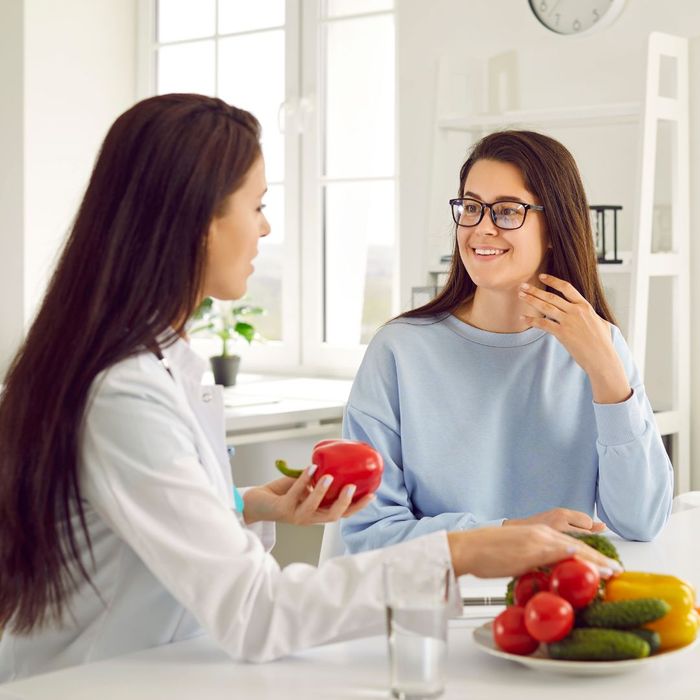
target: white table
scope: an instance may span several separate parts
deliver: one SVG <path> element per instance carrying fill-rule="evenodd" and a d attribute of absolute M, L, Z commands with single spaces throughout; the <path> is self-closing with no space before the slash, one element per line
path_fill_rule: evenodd
<path fill-rule="evenodd" d="M 383 636 L 317 648 L 274 663 L 260 665 L 238 664 L 231 661 L 209 640 L 204 638 L 149 650 L 106 661 L 44 675 L 0 687 L 0 700 L 32 700 L 40 698 L 55 700 L 151 700 L 155 698 L 182 699 L 230 700 L 234 698 L 354 700 L 388 697 L 387 682 L 386 643 Z M 641 670 L 613 677 L 571 677 L 545 674 L 485 655 L 472 642 L 472 628 L 483 623 L 483 619 L 470 618 L 453 622 L 450 629 L 446 700 L 519 700 L 526 699 L 579 700 L 632 698 L 638 700 L 657 698 L 675 700 L 700 698 L 700 648 L 656 661 Z M 668 527 L 654 543 L 617 542 L 628 569 L 673 573 L 689 580 L 700 590 L 700 554 L 696 536 L 700 531 L 700 508 L 675 514 Z"/>

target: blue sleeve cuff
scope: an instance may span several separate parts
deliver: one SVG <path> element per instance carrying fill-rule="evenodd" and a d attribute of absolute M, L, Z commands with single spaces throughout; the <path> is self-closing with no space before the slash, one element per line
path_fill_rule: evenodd
<path fill-rule="evenodd" d="M 645 423 L 634 389 L 632 395 L 624 402 L 613 404 L 607 404 L 593 403 L 598 433 L 598 442 L 604 446 L 615 446 L 635 441 L 644 433 Z"/>

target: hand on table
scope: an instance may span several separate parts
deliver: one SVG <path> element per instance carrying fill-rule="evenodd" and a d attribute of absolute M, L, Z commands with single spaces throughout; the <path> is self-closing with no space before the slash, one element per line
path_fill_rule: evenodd
<path fill-rule="evenodd" d="M 355 488 L 351 484 L 343 488 L 335 502 L 329 508 L 321 508 L 320 504 L 332 482 L 325 476 L 313 487 L 311 483 L 311 473 L 308 467 L 298 478 L 282 477 L 262 486 L 249 489 L 244 494 L 244 515 L 246 523 L 250 524 L 259 521 L 268 521 L 281 522 L 298 525 L 307 525 L 333 522 L 356 513 L 367 505 L 375 497 L 370 494 L 353 504 L 351 503 Z"/>
<path fill-rule="evenodd" d="M 608 322 L 603 319 L 572 284 L 551 275 L 542 274 L 538 277 L 546 285 L 560 292 L 563 296 L 548 292 L 533 285 L 521 284 L 519 294 L 520 298 L 544 316 L 524 315 L 523 320 L 531 327 L 536 327 L 554 335 L 564 346 L 590 378 L 594 400 L 598 403 L 619 403 L 628 399 L 632 393 L 622 362 L 614 347 Z"/>
<path fill-rule="evenodd" d="M 555 508 L 526 518 L 518 519 L 508 519 L 503 522 L 503 526 L 510 526 L 534 524 L 542 524 L 547 525 L 556 530 L 563 532 L 579 532 L 591 534 L 600 532 L 606 528 L 605 524 L 595 521 L 586 513 L 564 508 Z"/>
<path fill-rule="evenodd" d="M 465 531 L 447 533 L 454 571 L 457 576 L 469 573 L 479 577 L 492 578 L 519 575 L 535 567 L 548 565 L 573 556 L 586 560 L 597 566 L 603 578 L 609 577 L 613 572 L 622 570 L 619 563 L 604 556 L 581 541 L 541 524 L 508 527 L 491 527 Z"/>

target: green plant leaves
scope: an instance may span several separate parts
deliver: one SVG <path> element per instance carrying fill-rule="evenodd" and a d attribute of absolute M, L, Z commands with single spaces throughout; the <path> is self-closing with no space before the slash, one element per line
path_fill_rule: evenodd
<path fill-rule="evenodd" d="M 250 343 L 252 342 L 255 337 L 256 333 L 255 328 L 251 324 L 244 322 L 240 321 L 236 323 L 234 328 L 235 332 L 244 338 Z"/>
<path fill-rule="evenodd" d="M 245 317 L 265 315 L 266 308 L 245 303 L 235 306 L 230 302 L 215 302 L 211 297 L 206 297 L 200 304 L 190 318 L 191 327 L 187 330 L 190 335 L 204 334 L 217 336 L 222 342 L 222 356 L 228 356 L 228 341 L 240 337 L 250 343 L 261 337 L 252 324 L 241 319 Z"/>

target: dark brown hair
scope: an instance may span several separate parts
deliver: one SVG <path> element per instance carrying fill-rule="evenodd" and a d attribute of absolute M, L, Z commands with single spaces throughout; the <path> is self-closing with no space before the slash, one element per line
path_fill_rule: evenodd
<path fill-rule="evenodd" d="M 198 302 L 202 288 L 208 227 L 228 196 L 239 187 L 260 153 L 258 121 L 251 115 L 218 99 L 190 94 L 170 94 L 143 100 L 121 115 L 111 127 L 102 146 L 72 229 L 37 315 L 8 372 L 0 403 L 0 624 L 24 634 L 52 619 L 61 620 L 67 596 L 80 578 L 91 580 L 79 555 L 78 531 L 71 523 L 71 513 L 76 514 L 89 544 L 78 475 L 81 431 L 88 393 L 96 375 L 118 361 L 155 346 L 158 338 L 173 342 Z"/>
<path fill-rule="evenodd" d="M 527 189 L 543 204 L 547 233 L 552 247 L 547 257 L 546 272 L 571 283 L 593 307 L 598 314 L 611 323 L 615 323 L 614 317 L 606 301 L 599 278 L 588 202 L 577 166 L 571 154 L 561 143 L 550 137 L 532 131 L 502 131 L 488 135 L 475 144 L 461 170 L 458 197 L 462 196 L 468 174 L 477 161 L 487 159 L 515 165 L 521 171 Z M 401 314 L 399 318 L 438 316 L 450 313 L 473 296 L 476 287 L 460 258 L 456 234 L 447 283 L 434 299 L 419 308 Z"/>

